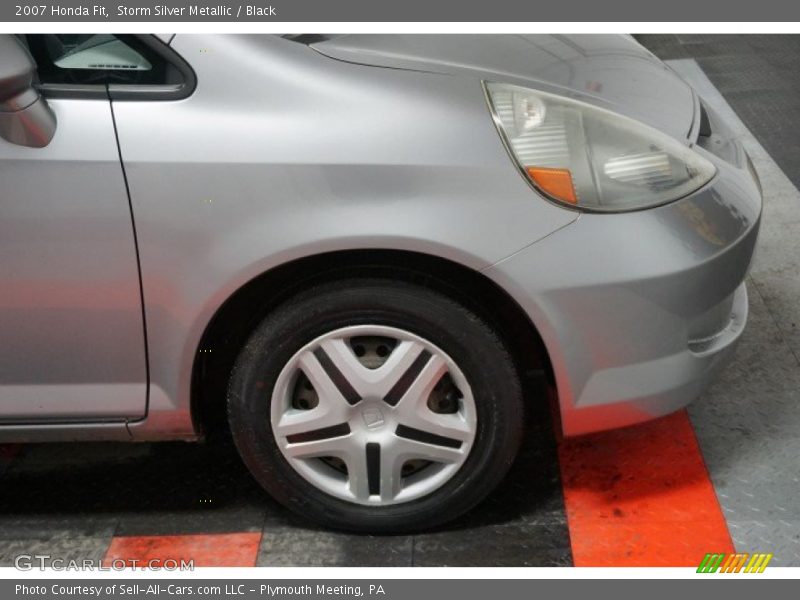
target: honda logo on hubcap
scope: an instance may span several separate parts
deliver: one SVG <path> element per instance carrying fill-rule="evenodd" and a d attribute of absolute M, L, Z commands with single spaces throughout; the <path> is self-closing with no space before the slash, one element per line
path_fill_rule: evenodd
<path fill-rule="evenodd" d="M 371 429 L 377 428 L 383 425 L 385 421 L 383 414 L 377 407 L 369 407 L 362 410 L 362 416 L 367 427 Z"/>

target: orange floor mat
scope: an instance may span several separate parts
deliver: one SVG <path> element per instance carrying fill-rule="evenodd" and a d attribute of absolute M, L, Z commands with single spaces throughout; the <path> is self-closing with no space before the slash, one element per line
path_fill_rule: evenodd
<path fill-rule="evenodd" d="M 114 537 L 107 551 L 103 561 L 105 565 L 112 565 L 113 561 L 125 561 L 128 566 L 142 566 L 152 560 L 160 561 L 161 566 L 167 560 L 180 561 L 194 560 L 194 567 L 240 567 L 255 566 L 261 539 L 261 533 L 234 533 L 230 534 L 151 536 L 126 536 Z"/>
<path fill-rule="evenodd" d="M 566 440 L 559 445 L 559 457 L 574 566 L 698 566 L 707 552 L 733 552 L 733 544 L 691 424 L 685 410 L 643 425 Z"/>

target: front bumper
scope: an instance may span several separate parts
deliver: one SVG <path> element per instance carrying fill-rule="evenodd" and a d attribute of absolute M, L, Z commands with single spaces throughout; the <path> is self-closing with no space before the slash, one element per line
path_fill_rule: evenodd
<path fill-rule="evenodd" d="M 743 150 L 737 156 L 722 158 L 698 148 L 718 167 L 717 175 L 707 186 L 685 199 L 654 209 L 622 214 L 582 214 L 577 221 L 488 269 L 485 273 L 513 295 L 537 327 L 547 348 L 554 373 L 564 435 L 575 435 L 632 424 L 661 416 L 685 406 L 701 393 L 728 356 L 744 328 L 748 304 L 744 282 L 755 246 L 761 216 L 761 193 Z"/>

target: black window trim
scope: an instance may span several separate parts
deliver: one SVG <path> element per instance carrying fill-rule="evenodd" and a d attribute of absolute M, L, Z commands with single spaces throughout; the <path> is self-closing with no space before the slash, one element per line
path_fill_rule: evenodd
<path fill-rule="evenodd" d="M 191 96 L 197 85 L 196 75 L 190 65 L 169 45 L 153 35 L 141 35 L 134 35 L 140 42 L 173 66 L 182 75 L 183 81 L 177 84 L 84 84 L 40 83 L 36 86 L 46 98 L 98 99 L 152 101 L 167 100 L 180 100 Z"/>

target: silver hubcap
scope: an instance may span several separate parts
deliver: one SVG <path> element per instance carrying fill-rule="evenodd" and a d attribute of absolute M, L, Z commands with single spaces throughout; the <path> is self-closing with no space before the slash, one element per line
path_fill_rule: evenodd
<path fill-rule="evenodd" d="M 317 338 L 297 352 L 280 373 L 273 392 L 271 411 L 272 428 L 279 448 L 291 466 L 310 483 L 329 494 L 354 503 L 381 506 L 409 501 L 429 494 L 449 480 L 465 462 L 473 443 L 476 429 L 476 411 L 472 392 L 461 370 L 442 350 L 418 336 L 392 327 L 365 325 L 342 328 Z"/>

